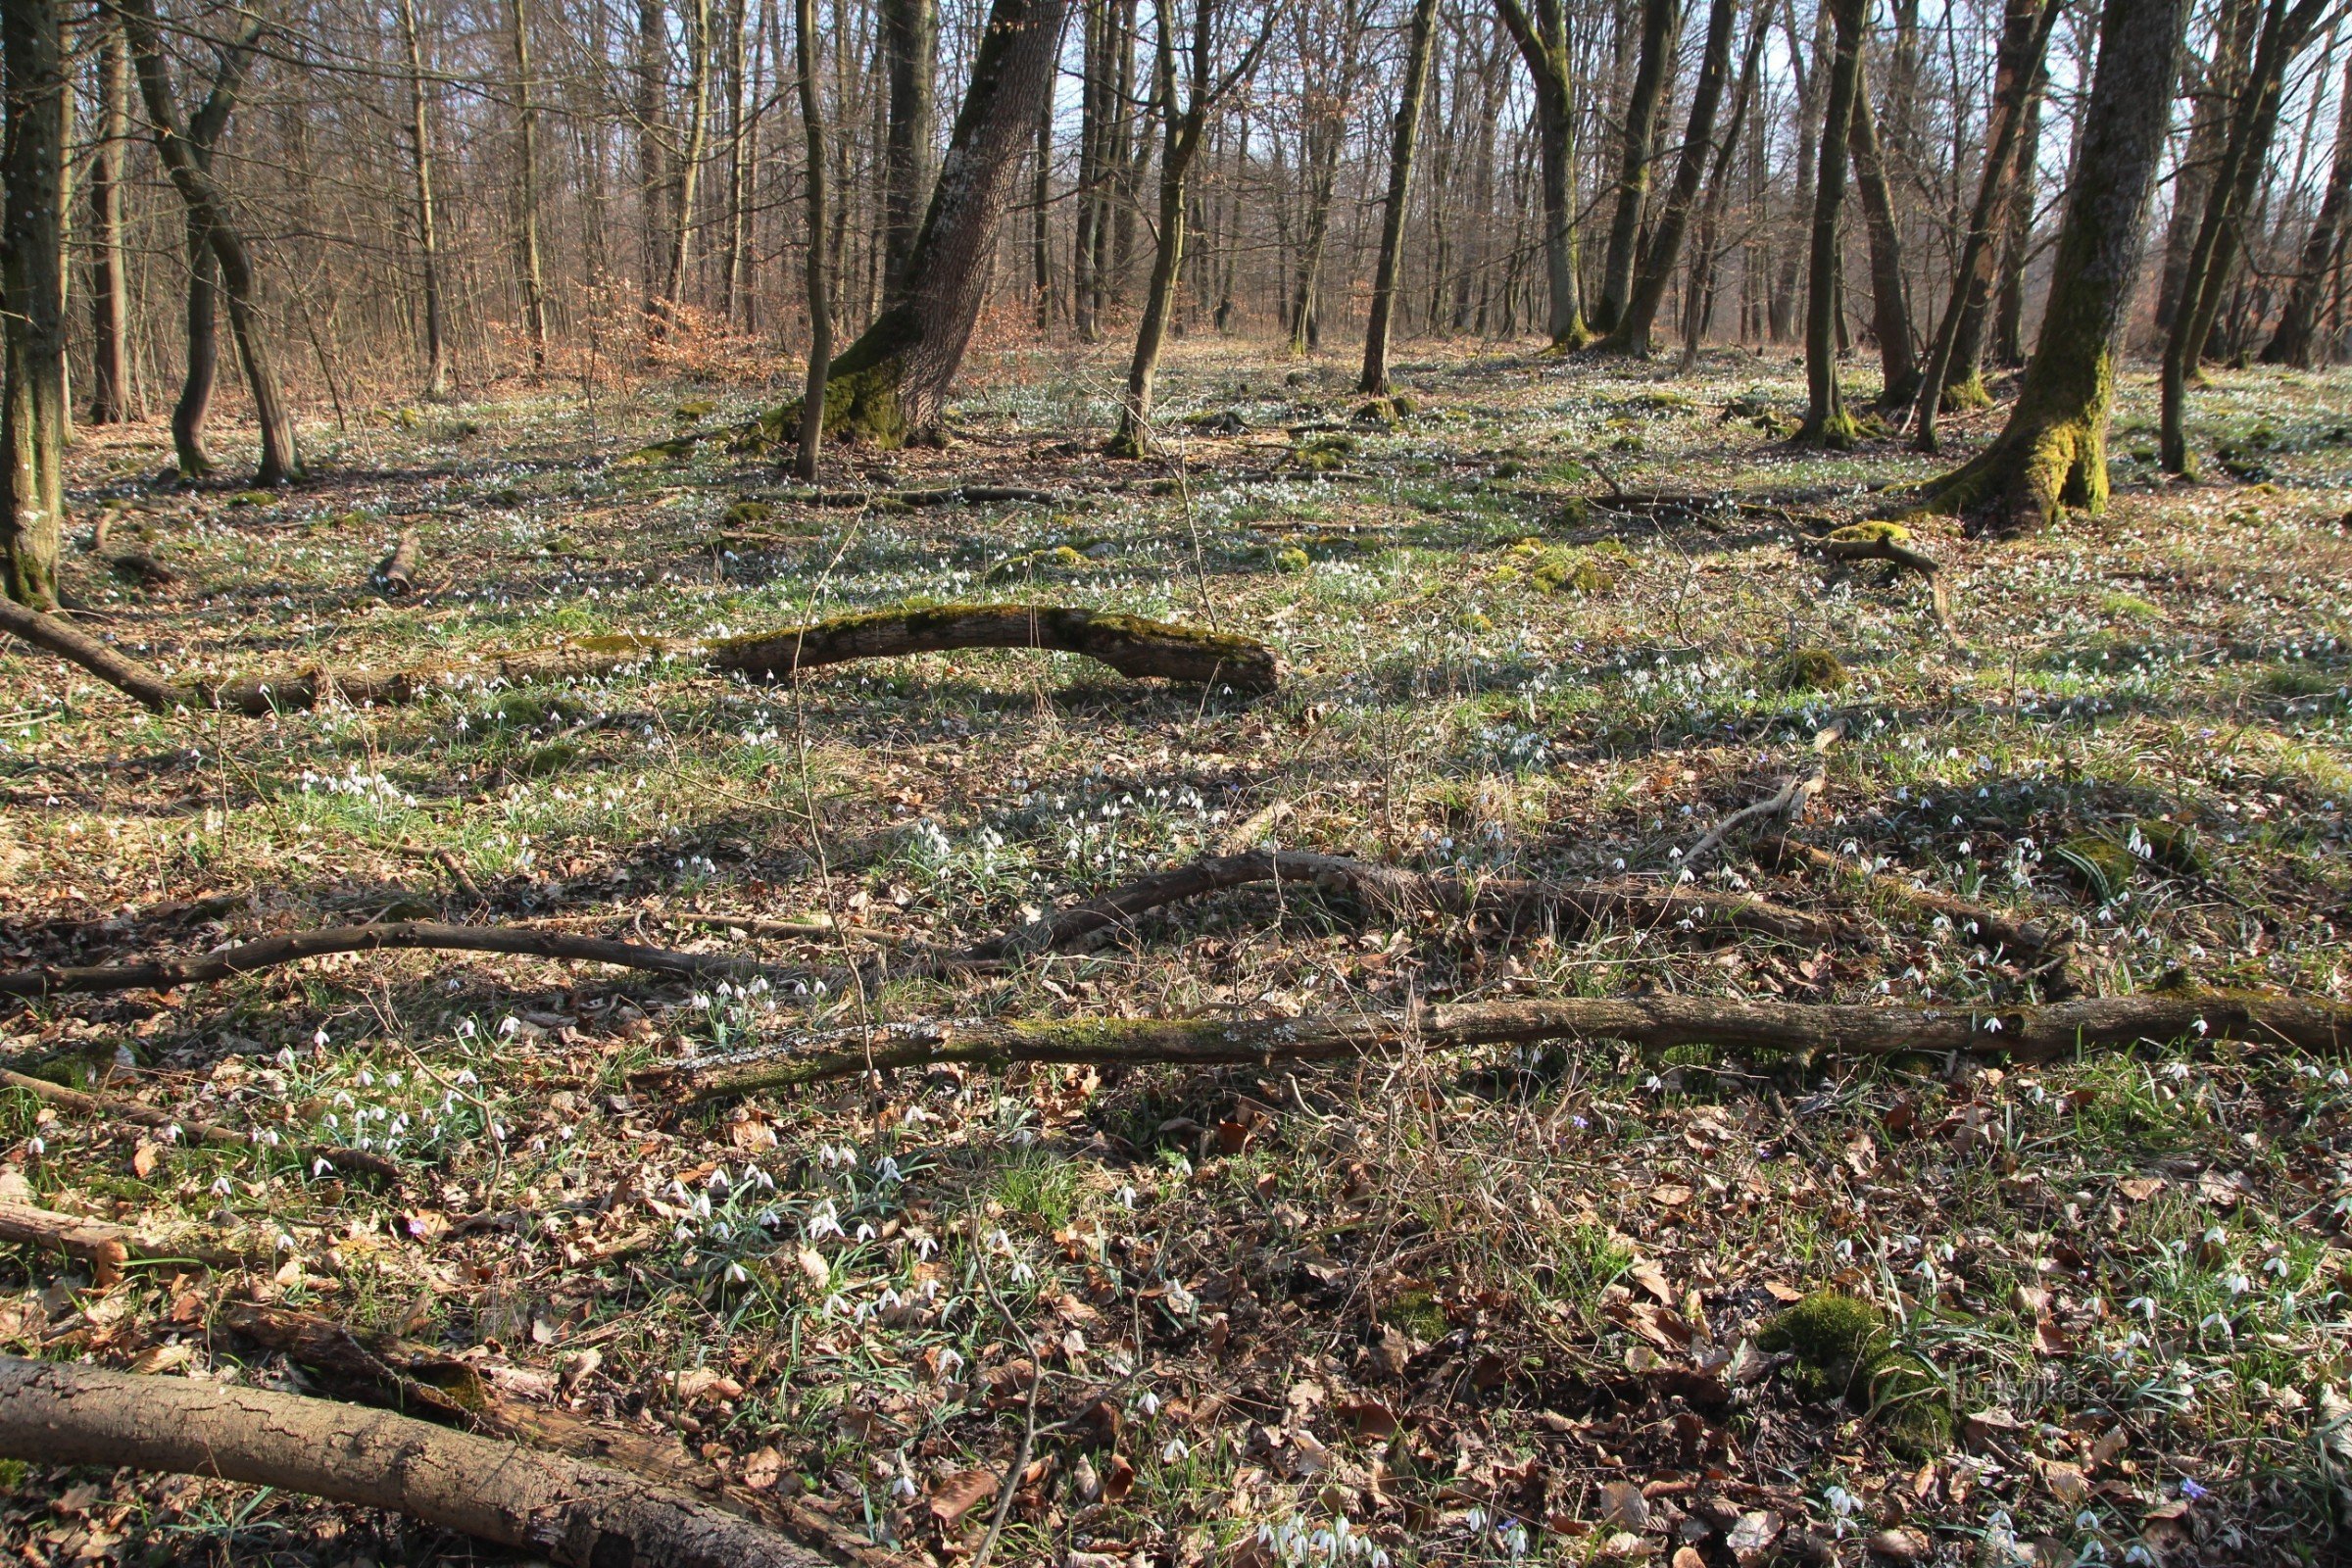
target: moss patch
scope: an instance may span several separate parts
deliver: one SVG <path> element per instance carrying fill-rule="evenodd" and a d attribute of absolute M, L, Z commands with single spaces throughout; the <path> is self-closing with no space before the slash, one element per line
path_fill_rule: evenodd
<path fill-rule="evenodd" d="M 1773 690 L 1785 692 L 1842 690 L 1850 681 L 1850 673 L 1834 653 L 1818 647 L 1801 647 L 1789 650 L 1763 664 L 1756 673 L 1759 683 Z"/>
<path fill-rule="evenodd" d="M 1896 1348 L 1883 1312 L 1871 1303 L 1834 1292 L 1819 1292 L 1794 1304 L 1765 1325 L 1756 1342 L 1763 1349 L 1790 1353 L 1789 1384 L 1801 1397 L 1814 1402 L 1841 1402 L 1866 1410 L 1897 1451 L 1916 1458 L 1943 1450 L 1950 1446 L 1954 1419 L 1950 1394 L 1940 1378 L 1915 1356 Z"/>

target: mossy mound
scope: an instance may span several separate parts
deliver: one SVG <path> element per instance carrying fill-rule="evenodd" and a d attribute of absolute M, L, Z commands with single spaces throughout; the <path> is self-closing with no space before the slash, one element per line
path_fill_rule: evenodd
<path fill-rule="evenodd" d="M 1312 562 L 1304 550 L 1292 545 L 1274 553 L 1273 563 L 1277 570 L 1287 574 L 1294 574 L 1307 571 Z"/>
<path fill-rule="evenodd" d="M 2201 878 L 2211 874 L 2211 862 L 2194 828 L 2161 818 L 2141 818 L 2120 831 L 2077 835 L 2059 844 L 2054 855 L 2090 895 L 2105 903 L 2121 894 L 2143 867 L 2179 877 Z"/>
<path fill-rule="evenodd" d="M 1757 671 L 1758 682 L 1772 690 L 1787 692 L 1842 690 L 1852 679 L 1845 665 L 1833 652 L 1817 647 L 1801 647 L 1789 650 L 1763 664 Z"/>
<path fill-rule="evenodd" d="M 730 528 L 747 527 L 770 520 L 775 511 L 774 504 L 754 500 L 741 500 L 731 504 L 721 515 L 721 525 Z"/>
<path fill-rule="evenodd" d="M 1788 1380 L 1800 1397 L 1812 1402 L 1848 1404 L 1866 1410 L 1897 1452 L 1916 1458 L 1939 1452 L 1950 1446 L 1955 1419 L 1949 1390 L 1925 1362 L 1896 1347 L 1884 1314 L 1871 1303 L 1834 1292 L 1820 1292 L 1806 1298 L 1769 1321 L 1756 1340 L 1762 1349 L 1791 1354 Z"/>
<path fill-rule="evenodd" d="M 1910 530 L 1899 523 L 1886 520 L 1865 520 L 1834 529 L 1827 537 L 1829 542 L 1846 544 L 1904 544 L 1911 540 Z"/>
<path fill-rule="evenodd" d="M 985 573 L 983 580 L 992 583 L 1003 583 L 1042 574 L 1083 570 L 1092 564 L 1087 556 L 1067 543 L 1011 557 L 998 563 Z"/>
<path fill-rule="evenodd" d="M 1291 463 L 1299 467 L 1314 472 L 1329 472 L 1345 467 L 1347 463 L 1358 450 L 1355 438 L 1346 433 L 1328 432 L 1298 439 L 1290 456 Z"/>
<path fill-rule="evenodd" d="M 1532 586 L 1547 594 L 1572 593 L 1589 597 L 1612 592 L 1619 585 L 1615 566 L 1631 559 L 1618 541 L 1604 541 L 1613 551 L 1597 546 L 1580 549 L 1546 544 L 1529 537 L 1506 548 L 1503 565 L 1495 572 L 1495 581 L 1510 582 L 1525 578 Z"/>

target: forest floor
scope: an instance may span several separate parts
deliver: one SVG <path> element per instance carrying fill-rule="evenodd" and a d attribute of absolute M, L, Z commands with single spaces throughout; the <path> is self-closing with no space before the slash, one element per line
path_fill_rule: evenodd
<path fill-rule="evenodd" d="M 223 1148 L 0 1089 L 0 1194 L 267 1260 L 214 1271 L 165 1254 L 104 1288 L 71 1259 L 0 1248 L 0 1350 L 310 1392 L 334 1385 L 234 1328 L 235 1302 L 309 1312 L 458 1355 L 499 1396 L 674 1443 L 674 1461 L 916 1563 L 971 1558 L 1018 1453 L 997 1563 L 1632 1561 L 2339 1561 L 2352 1512 L 2352 1090 L 2344 1062 L 2189 1040 L 2050 1063 L 1792 1061 L 1599 1048 L 1400 1055 L 1327 1067 L 932 1070 L 691 1106 L 628 1086 L 647 1063 L 876 1018 L 1396 1012 L 1414 999 L 1657 994 L 1967 1004 L 2034 998 L 2051 979 L 1872 882 L 1773 855 L 1769 831 L 1738 837 L 1695 883 L 1849 917 L 1868 938 L 1827 947 L 1619 922 L 1523 932 L 1263 887 L 1167 907 L 1097 951 L 880 987 L 695 986 L 583 964 L 448 954 L 356 955 L 181 990 L 7 1005 L 9 1062 L 257 1135 Z M 2352 764 L 2352 373 L 2222 372 L 2194 401 L 2204 483 L 2160 482 L 2150 376 L 2125 376 L 2109 513 L 2007 543 L 1918 525 L 1947 578 L 1959 641 L 1939 632 L 1921 581 L 1800 548 L 1938 466 L 1889 438 L 1848 455 L 1791 452 L 1768 427 L 1802 402 L 1789 359 L 1711 354 L 1694 374 L 1413 345 L 1401 420 L 1362 418 L 1346 366 L 1190 343 L 1171 367 L 1167 456 L 1114 464 L 1101 368 L 1010 359 L 969 379 L 950 451 L 828 455 L 834 489 L 993 484 L 1054 491 L 1046 504 L 818 505 L 727 441 L 761 392 L 687 384 L 375 411 L 314 433 L 317 480 L 285 495 L 166 485 L 163 427 L 88 432 L 74 453 L 74 546 L 110 511 L 107 547 L 68 568 L 102 636 L 170 670 L 385 664 L 605 632 L 741 632 L 916 598 L 1104 607 L 1265 637 L 1292 670 L 1272 697 L 1135 681 L 1070 656 L 966 652 L 845 665 L 762 689 L 671 662 L 566 688 L 447 691 L 401 709 L 159 715 L 18 644 L 0 648 L 0 967 L 121 961 L 319 925 L 429 916 L 751 955 L 807 973 L 910 943 L 956 947 L 1194 856 L 1276 844 L 1425 869 L 1672 883 L 1712 823 L 1769 793 L 1834 718 L 1825 792 L 1789 836 L 2079 933 L 2072 983 L 2100 995 L 2189 983 L 2344 998 Z M 0 1543 L 30 1564 L 501 1560 L 501 1553 L 398 1519 L 209 1481 L 9 1465 L 0 1475 Z M 361 1143 L 398 1161 L 390 1183 L 309 1165 L 297 1147 Z M 420 533 L 416 592 L 387 598 L 369 572 L 404 526 Z M 1987 439 L 1998 411 L 1946 423 L 1955 452 Z M 1841 1333 L 1878 1372 L 1837 1367 Z"/>

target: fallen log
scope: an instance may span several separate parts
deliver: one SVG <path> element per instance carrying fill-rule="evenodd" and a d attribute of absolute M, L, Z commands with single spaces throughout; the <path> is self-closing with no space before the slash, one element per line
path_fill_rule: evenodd
<path fill-rule="evenodd" d="M 401 1512 L 425 1523 L 587 1568 L 819 1568 L 826 1560 L 762 1527 L 687 1494 L 613 1470 L 385 1412 L 247 1388 L 0 1356 L 0 1455 L 44 1464 L 78 1464 L 206 1476 Z"/>
<path fill-rule="evenodd" d="M 2352 1049 L 2352 1006 L 2291 998 L 2223 993 L 2170 993 L 2012 1007 L 1815 1004 L 1695 997 L 1515 1000 L 1435 1006 L 1414 1014 L 1318 1018 L 1258 1018 L 963 1020 L 839 1030 L 760 1052 L 662 1063 L 631 1075 L 632 1087 L 703 1101 L 849 1077 L 868 1071 L 959 1063 L 1001 1068 L 1015 1062 L 1217 1065 L 1355 1059 L 1415 1047 L 1434 1051 L 1562 1042 L 1620 1041 L 1653 1050 L 1699 1045 L 1813 1057 L 1956 1054 L 2036 1062 L 2080 1052 L 2193 1037 L 2270 1043 L 2313 1054 Z"/>
<path fill-rule="evenodd" d="M 391 669 L 304 667 L 274 675 L 216 680 L 169 678 L 53 616 L 0 603 L 0 629 L 69 660 L 158 711 L 208 708 L 263 716 L 338 700 L 353 706 L 399 706 L 440 690 L 468 686 L 518 685 L 606 677 L 666 658 L 757 680 L 779 680 L 805 669 L 851 661 L 974 649 L 1027 649 L 1080 654 L 1132 678 L 1156 677 L 1263 694 L 1279 686 L 1284 667 L 1272 649 L 1255 639 L 1121 614 L 1022 604 L 957 605 L 862 612 L 782 630 L 706 640 L 628 634 L 584 638 L 541 649 L 488 653 L 461 660 Z"/>
<path fill-rule="evenodd" d="M 1948 919 L 1958 931 L 2026 958 L 2062 957 L 2074 948 L 2074 933 L 2034 920 L 2018 918 L 1985 905 L 1877 870 L 1866 859 L 1785 839 L 1764 857 L 1781 861 L 1796 861 L 1826 872 L 1857 875 L 1876 893 Z"/>
<path fill-rule="evenodd" d="M 63 1213 L 15 1200 L 0 1200 L 0 1243 L 25 1245 L 65 1253 L 91 1265 L 96 1283 L 103 1287 L 117 1283 L 130 1260 L 194 1261 L 208 1268 L 231 1268 L 266 1262 L 273 1255 L 266 1246 L 221 1245 L 218 1240 L 157 1239 L 114 1222 Z"/>
<path fill-rule="evenodd" d="M 408 527 L 401 531 L 392 549 L 378 564 L 371 575 L 371 584 L 379 591 L 391 597 L 405 596 L 415 588 L 414 578 L 420 550 L 420 540 L 417 528 Z"/>
<path fill-rule="evenodd" d="M 62 1108 L 169 1132 L 177 1128 L 177 1135 L 191 1142 L 230 1147 L 256 1147 L 253 1136 L 219 1124 L 180 1118 L 161 1109 L 127 1098 L 85 1093 L 9 1069 L 0 1069 L 0 1086 L 13 1087 Z M 323 1161 L 333 1172 L 353 1171 L 385 1182 L 399 1178 L 398 1163 L 374 1152 L 338 1146 L 304 1146 L 297 1151 L 306 1169 Z"/>
<path fill-rule="evenodd" d="M 387 950 L 484 952 L 585 961 L 695 978 L 735 976 L 757 972 L 760 964 L 734 956 L 686 953 L 608 940 L 513 926 L 467 926 L 420 920 L 324 928 L 261 939 L 194 957 L 106 966 L 47 966 L 0 974 L 0 996 L 38 998 L 144 989 L 167 990 L 182 985 L 209 983 L 327 955 Z"/>

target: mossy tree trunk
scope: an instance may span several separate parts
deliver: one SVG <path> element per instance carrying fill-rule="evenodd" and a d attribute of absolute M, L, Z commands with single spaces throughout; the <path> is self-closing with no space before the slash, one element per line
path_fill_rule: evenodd
<path fill-rule="evenodd" d="M 201 226 L 215 259 L 261 436 L 261 456 L 255 481 L 264 487 L 298 481 L 303 475 L 292 416 L 272 365 L 257 301 L 258 289 L 249 251 L 229 217 L 227 203 L 190 132 L 181 123 L 152 0 L 122 0 L 119 7 L 159 155 L 187 211 L 191 224 Z M 235 98 L 227 62 L 205 108 L 220 104 L 219 125 L 224 126 Z M 230 54 L 249 56 L 260 40 L 261 26 L 251 23 Z"/>
<path fill-rule="evenodd" d="M 1603 269 L 1601 292 L 1592 318 L 1594 329 L 1606 336 L 1613 332 L 1630 298 L 1643 213 L 1648 199 L 1655 125 L 1672 60 L 1673 40 L 1679 16 L 1679 0 L 1642 0 L 1640 50 L 1623 124 L 1613 212 Z"/>
<path fill-rule="evenodd" d="M 1566 14 L 1561 0 L 1531 0 L 1533 15 L 1516 0 L 1496 0 L 1497 10 L 1531 76 L 1539 149 L 1548 303 L 1547 331 L 1555 351 L 1585 347 L 1592 335 L 1583 311 L 1575 175 L 1579 107 L 1576 94 L 1577 78 L 1570 56 Z"/>
<path fill-rule="evenodd" d="M 1873 329 L 1879 345 L 1883 374 L 1881 404 L 1889 407 L 1906 407 L 1916 394 L 1920 368 L 1906 294 L 1899 224 L 1886 178 L 1885 153 L 1866 82 L 1859 84 L 1848 140 L 1853 172 L 1866 220 L 1872 283 Z"/>
<path fill-rule="evenodd" d="M 2104 0 L 2097 59 L 2071 196 L 2054 254 L 2052 287 L 2036 348 L 2005 429 L 1981 457 L 1923 492 L 1927 509 L 1982 515 L 1993 529 L 2010 530 L 2052 524 L 2067 504 L 2101 511 L 2108 493 L 2104 441 L 2113 389 L 2114 352 L 2143 262 L 2147 211 L 2166 138 L 2188 0 Z"/>
<path fill-rule="evenodd" d="M 946 394 L 958 372 L 991 279 L 995 243 L 1044 95 L 1052 86 L 1068 0 L 994 0 L 961 109 L 957 115 L 926 215 L 907 262 L 906 289 L 832 365 L 823 424 L 827 435 L 888 446 L 936 437 Z"/>
<path fill-rule="evenodd" d="M 1415 0 L 1408 25 L 1408 52 L 1392 131 L 1389 179 L 1359 390 L 1373 395 L 1388 391 L 1388 352 L 1401 262 L 1404 226 L 1436 20 L 1437 0 Z"/>
<path fill-rule="evenodd" d="M 1867 14 L 1867 0 L 1825 0 L 1832 12 L 1835 33 L 1829 78 L 1813 213 L 1805 330 L 1805 353 L 1808 394 L 1807 414 L 1794 440 L 1801 444 L 1839 448 L 1851 447 L 1857 437 L 1854 422 L 1843 407 L 1837 374 L 1840 252 L 1838 228 L 1845 187 L 1846 158 L 1838 155 L 1846 146 L 1860 82 L 1860 50 Z"/>
<path fill-rule="evenodd" d="M 0 476 L 0 586 L 14 602 L 41 611 L 55 610 L 63 503 L 62 465 L 66 426 L 66 346 L 63 314 L 63 214 L 67 86 L 62 21 L 57 0 L 10 0 L 0 11 L 0 93 L 4 93 L 4 123 L 0 129 L 0 305 L 6 318 L 0 324 L 0 443 L 6 446 Z"/>
<path fill-rule="evenodd" d="M 2322 204 L 2301 252 L 2295 279 L 2276 330 L 2261 356 L 2263 362 L 2307 368 L 2312 365 L 2316 329 L 2329 274 L 2341 256 L 2347 207 L 2352 205 L 2352 67 L 2348 67 L 2340 99 L 2331 168 Z"/>
<path fill-rule="evenodd" d="M 832 317 L 827 267 L 828 185 L 825 124 L 817 86 L 817 30 L 814 0 L 796 0 L 795 57 L 797 87 L 805 127 L 808 238 L 806 255 L 806 292 L 810 334 L 795 472 L 806 482 L 817 477 L 828 404 L 828 374 L 832 360 Z"/>
<path fill-rule="evenodd" d="M 1616 322 L 1599 346 L 1601 351 L 1646 358 L 1652 351 L 1652 328 L 1681 255 L 1684 238 L 1713 146 L 1714 122 L 1729 73 L 1731 42 L 1737 24 L 1737 0 L 1712 0 L 1699 73 L 1693 92 L 1676 174 L 1642 260 L 1640 271 Z"/>
<path fill-rule="evenodd" d="M 2197 368 L 2226 293 L 2240 245 L 2239 229 L 2268 172 L 2269 153 L 2281 108 L 2285 72 L 2327 11 L 2327 0 L 2299 0 L 2290 10 L 2286 0 L 2268 0 L 2250 71 L 2232 112 L 2228 138 L 2183 276 L 2182 290 L 2167 340 L 2161 370 L 2160 458 L 2168 472 L 2190 472 L 2184 426 L 2186 387 Z"/>

